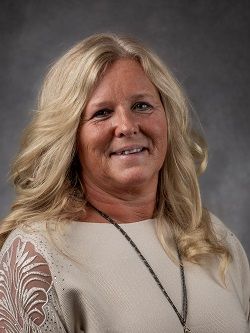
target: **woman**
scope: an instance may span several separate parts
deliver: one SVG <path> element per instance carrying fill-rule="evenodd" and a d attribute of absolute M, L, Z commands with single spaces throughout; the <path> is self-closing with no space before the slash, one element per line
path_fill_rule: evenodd
<path fill-rule="evenodd" d="M 21 151 L 13 168 L 13 177 L 17 195 L 10 214 L 2 222 L 1 226 L 0 315 L 1 332 L 161 332 L 248 332 L 250 277 L 247 258 L 239 242 L 218 219 L 202 208 L 197 176 L 206 166 L 206 148 L 203 141 L 191 129 L 186 102 L 178 85 L 168 70 L 154 54 L 133 40 L 109 34 L 99 34 L 88 38 L 74 47 L 54 64 L 46 78 L 41 93 L 37 111 L 25 135 Z"/>

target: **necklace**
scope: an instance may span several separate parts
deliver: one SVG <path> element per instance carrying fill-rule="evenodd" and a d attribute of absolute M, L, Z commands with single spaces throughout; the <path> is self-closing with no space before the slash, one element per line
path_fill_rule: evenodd
<path fill-rule="evenodd" d="M 185 333 L 191 333 L 191 330 L 186 326 L 187 312 L 187 307 L 188 303 L 187 298 L 187 292 L 185 280 L 184 268 L 182 260 L 177 244 L 176 245 L 179 262 L 181 279 L 183 297 L 182 306 L 182 311 L 183 315 L 180 314 L 173 302 L 161 283 L 159 279 L 146 259 L 142 254 L 136 245 L 126 232 L 122 228 L 119 224 L 114 221 L 111 217 L 98 209 L 90 203 L 89 204 L 96 212 L 113 225 L 118 229 L 131 245 L 134 249 L 144 264 L 147 268 L 159 287 L 162 292 L 172 307 L 176 314 L 182 326 Z"/>

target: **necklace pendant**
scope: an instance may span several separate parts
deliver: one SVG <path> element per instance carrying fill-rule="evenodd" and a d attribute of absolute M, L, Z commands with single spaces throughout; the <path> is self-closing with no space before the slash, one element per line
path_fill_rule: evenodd
<path fill-rule="evenodd" d="M 191 330 L 186 326 L 182 327 L 184 328 L 184 333 L 191 333 Z"/>

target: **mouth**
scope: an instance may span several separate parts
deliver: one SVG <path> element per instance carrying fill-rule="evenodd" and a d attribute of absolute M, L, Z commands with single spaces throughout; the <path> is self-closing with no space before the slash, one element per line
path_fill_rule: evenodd
<path fill-rule="evenodd" d="M 114 155 L 125 155 L 125 156 L 127 155 L 140 153 L 148 149 L 145 147 L 137 147 L 135 148 L 126 148 L 118 150 L 110 154 L 111 156 Z"/>

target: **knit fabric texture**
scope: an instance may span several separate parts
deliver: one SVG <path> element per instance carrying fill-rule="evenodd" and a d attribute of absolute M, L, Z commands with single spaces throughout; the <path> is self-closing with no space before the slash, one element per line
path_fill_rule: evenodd
<path fill-rule="evenodd" d="M 176 314 L 134 249 L 119 231 L 110 223 L 72 222 L 65 226 L 62 235 L 57 234 L 52 242 L 46 231 L 45 223 L 36 223 L 28 229 L 18 228 L 11 232 L 2 249 L 0 256 L 0 332 L 19 333 L 35 332 L 90 333 L 164 333 L 168 332 L 183 333 L 183 329 Z M 183 261 L 184 265 L 188 298 L 188 308 L 187 325 L 193 333 L 250 333 L 249 325 L 250 272 L 247 257 L 239 241 L 233 233 L 227 229 L 219 219 L 211 215 L 216 231 L 228 246 L 233 256 L 227 275 L 227 287 L 222 285 L 218 271 L 217 258 L 211 259 L 207 265 L 197 265 Z M 168 256 L 163 249 L 156 235 L 154 219 L 150 219 L 121 225 L 138 247 L 157 275 L 168 294 L 180 313 L 182 308 L 182 293 L 180 269 Z"/>

